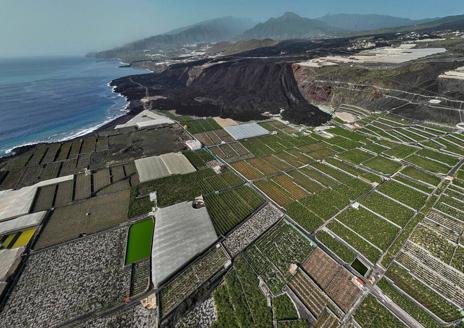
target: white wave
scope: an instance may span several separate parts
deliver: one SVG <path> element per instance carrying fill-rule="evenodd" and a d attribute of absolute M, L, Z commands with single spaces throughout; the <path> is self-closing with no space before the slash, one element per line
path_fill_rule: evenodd
<path fill-rule="evenodd" d="M 36 144 L 45 143 L 62 142 L 66 141 L 86 135 L 93 132 L 103 126 L 121 117 L 126 115 L 126 112 L 119 115 L 108 118 L 104 121 L 93 126 L 80 129 L 74 132 L 69 135 L 61 137 L 55 134 L 47 138 L 33 141 L 17 145 L 4 151 L 4 155 L 13 155 L 15 149 L 22 147 L 36 145 Z M 122 108 L 121 111 L 125 111 Z"/>

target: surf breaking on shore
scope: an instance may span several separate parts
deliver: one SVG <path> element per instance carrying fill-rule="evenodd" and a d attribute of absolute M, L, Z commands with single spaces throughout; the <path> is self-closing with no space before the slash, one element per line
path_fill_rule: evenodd
<path fill-rule="evenodd" d="M 80 118 L 73 119 L 73 113 L 79 115 L 79 111 L 74 108 L 70 111 L 68 120 L 61 125 L 57 124 L 50 127 L 45 126 L 41 129 L 29 134 L 25 132 L 14 138 L 4 140 L 0 145 L 0 158 L 10 156 L 19 152 L 23 149 L 37 144 L 67 141 L 87 135 L 94 132 L 99 129 L 106 126 L 116 120 L 120 119 L 129 113 L 130 102 L 125 96 L 115 91 L 116 87 L 111 85 L 113 80 L 117 78 L 117 74 L 115 74 L 110 70 L 107 75 L 112 75 L 105 83 L 108 91 L 103 93 L 105 99 L 102 104 L 97 100 L 95 101 L 94 110 L 92 107 L 85 109 L 88 111 L 87 118 L 79 127 L 76 123 L 79 122 Z M 123 71 L 121 75 L 131 75 L 135 71 L 125 72 Z M 104 84 L 100 84 L 100 88 L 96 86 L 97 90 L 101 90 Z M 46 103 L 41 108 L 49 108 Z M 146 70 L 137 70 L 142 74 Z M 62 110 L 66 111 L 68 107 L 62 107 Z M 112 97 L 108 92 L 110 88 Z M 19 124 L 18 130 L 22 128 Z M 95 115 L 91 114 L 95 110 Z M 55 119 L 51 116 L 50 120 Z M 98 99 L 98 95 L 94 96 Z M 94 122 L 90 121 L 94 118 Z M 50 115 L 48 111 L 46 114 Z"/>

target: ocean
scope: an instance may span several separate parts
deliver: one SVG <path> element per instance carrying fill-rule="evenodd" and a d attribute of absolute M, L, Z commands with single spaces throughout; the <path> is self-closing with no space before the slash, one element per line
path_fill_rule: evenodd
<path fill-rule="evenodd" d="M 77 57 L 57 57 L 53 58 L 0 59 L 0 156 L 10 153 L 12 149 L 18 146 L 41 142 L 49 142 L 62 140 L 85 134 L 93 130 L 115 118 L 124 114 L 127 103 L 125 98 L 112 92 L 112 88 L 107 84 L 112 80 L 123 76 L 147 73 L 147 70 L 119 67 L 120 63 L 116 61 L 99 61 L 93 58 Z"/>

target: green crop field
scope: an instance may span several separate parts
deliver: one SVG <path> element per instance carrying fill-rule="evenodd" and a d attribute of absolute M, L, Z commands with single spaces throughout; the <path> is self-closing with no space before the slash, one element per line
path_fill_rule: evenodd
<path fill-rule="evenodd" d="M 135 223 L 130 227 L 129 231 L 127 247 L 126 258 L 126 264 L 130 264 L 135 263 L 143 259 L 148 258 L 151 254 L 153 234 L 154 234 L 154 219 L 147 219 Z"/>
<path fill-rule="evenodd" d="M 386 250 L 396 236 L 400 229 L 383 219 L 362 208 L 357 209 L 349 208 L 337 216 L 337 220 L 343 223 L 364 238 L 382 250 Z"/>
<path fill-rule="evenodd" d="M 375 156 L 367 152 L 358 149 L 354 149 L 340 154 L 338 156 L 343 159 L 351 162 L 356 164 L 360 164 L 374 157 Z"/>
<path fill-rule="evenodd" d="M 377 157 L 372 159 L 362 164 L 376 171 L 389 175 L 393 174 L 398 171 L 401 167 L 401 164 L 397 162 L 388 159 L 384 157 L 379 156 Z"/>
<path fill-rule="evenodd" d="M 221 126 L 213 119 L 209 118 L 207 119 L 202 119 L 190 121 L 186 123 L 187 129 L 187 130 L 193 134 L 210 131 L 215 130 L 220 130 Z"/>
<path fill-rule="evenodd" d="M 358 323 L 363 327 L 377 328 L 383 328 L 406 327 L 402 322 L 372 296 L 369 294 L 357 310 L 355 314 L 355 318 Z"/>

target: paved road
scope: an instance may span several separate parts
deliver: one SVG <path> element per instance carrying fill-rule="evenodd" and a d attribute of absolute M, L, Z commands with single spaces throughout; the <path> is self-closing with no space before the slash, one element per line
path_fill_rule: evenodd
<path fill-rule="evenodd" d="M 449 175 L 451 176 L 455 176 L 455 175 L 464 164 L 464 158 L 460 160 L 458 164 L 457 164 L 450 170 Z"/>
<path fill-rule="evenodd" d="M 73 319 L 63 323 L 57 327 L 74 327 L 76 324 L 85 322 L 85 320 L 96 318 L 101 318 L 117 312 L 122 312 L 120 311 L 126 310 L 139 304 L 141 300 L 146 298 L 153 293 L 153 288 L 152 286 L 144 293 L 130 299 L 129 303 L 124 303 L 101 312 L 88 313 L 82 316 Z"/>

